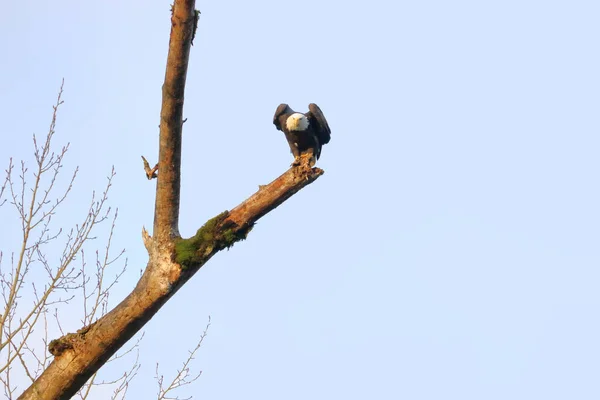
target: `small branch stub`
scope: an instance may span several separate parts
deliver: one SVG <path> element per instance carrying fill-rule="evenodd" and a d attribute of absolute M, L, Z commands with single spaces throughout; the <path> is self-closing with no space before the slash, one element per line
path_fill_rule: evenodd
<path fill-rule="evenodd" d="M 144 170 L 149 181 L 150 180 L 156 178 L 157 178 L 157 173 L 159 165 L 157 164 L 151 169 L 149 164 L 147 160 L 146 160 L 144 156 L 141 156 L 144 166 Z"/>
<path fill-rule="evenodd" d="M 145 228 L 144 226 L 142 229 L 142 237 L 144 245 L 147 251 L 150 252 L 151 246 L 151 242 L 152 238 L 151 237 Z"/>
<path fill-rule="evenodd" d="M 192 33 L 191 44 L 193 47 L 195 37 L 196 35 L 198 24 L 201 12 L 199 10 L 195 9 L 194 12 L 194 24 Z"/>

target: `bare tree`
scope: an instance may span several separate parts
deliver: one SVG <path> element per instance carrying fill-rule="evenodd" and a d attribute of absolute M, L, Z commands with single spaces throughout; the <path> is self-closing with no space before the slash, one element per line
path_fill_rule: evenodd
<path fill-rule="evenodd" d="M 162 89 L 162 104 L 159 139 L 159 158 L 158 169 L 149 170 L 149 165 L 145 165 L 148 179 L 157 177 L 153 237 L 144 228 L 142 235 L 149 259 L 143 274 L 133 291 L 112 310 L 106 313 L 106 285 L 98 284 L 91 290 L 85 289 L 87 317 L 82 321 L 84 326 L 75 333 L 70 333 L 50 342 L 49 349 L 54 358 L 41 360 L 39 376 L 32 374 L 31 385 L 19 398 L 24 399 L 68 399 L 82 389 L 105 363 L 149 321 L 155 314 L 214 254 L 246 238 L 256 221 L 323 174 L 322 170 L 311 167 L 307 158 L 298 166 L 291 168 L 269 184 L 259 187 L 258 191 L 231 210 L 225 211 L 205 223 L 192 238 L 180 238 L 178 227 L 180 192 L 181 136 L 182 138 L 184 93 L 190 48 L 195 34 L 199 16 L 194 0 L 175 0 L 172 8 L 170 42 L 164 83 Z M 104 212 L 106 194 L 99 200 L 94 200 L 87 219 L 70 235 L 64 260 L 72 260 L 79 251 L 82 238 L 89 237 L 92 227 L 109 217 Z M 86 287 L 86 275 L 71 269 L 62 269 L 61 274 L 50 285 L 67 288 Z M 25 261 L 6 279 L 11 289 L 20 286 L 19 276 L 28 268 L 28 257 L 31 252 L 25 245 L 19 257 Z M 169 387 L 164 388 L 160 376 L 159 398 L 167 398 L 165 390 L 172 386 L 181 386 L 187 379 L 187 362 Z M 15 343 L 15 335 L 3 335 L 3 344 L 9 348 L 13 359 L 22 357 L 23 347 Z M 8 313 L 2 315 L 3 329 L 15 299 L 9 290 L 6 299 Z M 12 318 L 22 331 L 30 326 L 27 320 Z M 34 307 L 48 307 L 50 301 L 41 294 L 39 304 L 34 302 Z M 117 395 L 125 390 L 130 377 L 119 382 Z M 21 219 L 32 221 L 32 212 L 23 209 Z M 107 255 L 97 262 L 109 265 L 113 258 Z M 47 262 L 49 273 L 56 273 L 57 269 Z M 24 204 L 18 197 L 13 196 L 13 203 Z M 127 376 L 135 376 L 135 364 Z M 49 168 L 46 164 L 40 164 L 42 170 Z"/>
<path fill-rule="evenodd" d="M 0 252 L 0 289 L 3 305 L 0 321 L 0 381 L 6 398 L 13 399 L 21 392 L 18 383 L 29 380 L 32 384 L 51 362 L 51 356 L 45 348 L 53 349 L 56 341 L 48 342 L 48 336 L 62 331 L 59 312 L 82 304 L 81 323 L 87 325 L 107 313 L 109 291 L 125 271 L 126 260 L 119 267 L 124 251 L 112 253 L 111 246 L 117 215 L 106 204 L 114 172 L 109 175 L 105 189 L 99 197 L 94 194 L 80 221 L 70 230 L 55 228 L 56 217 L 64 207 L 64 203 L 72 189 L 77 173 L 76 168 L 66 182 L 61 182 L 60 176 L 69 146 L 65 146 L 58 152 L 52 151 L 58 110 L 62 103 L 62 85 L 53 109 L 51 123 L 44 141 L 33 138 L 35 162 L 33 170 L 28 170 L 26 161 L 21 161 L 18 173 L 11 158 L 6 173 L 6 179 L 0 190 L 0 206 L 8 202 L 1 197 L 7 192 L 9 208 L 15 212 L 22 228 L 17 251 L 12 253 L 9 263 L 3 262 Z M 120 376 L 109 381 L 98 381 L 95 373 L 77 393 L 81 399 L 87 398 L 92 388 L 99 385 L 114 387 L 116 398 L 122 398 L 129 383 L 139 368 L 137 358 L 133 358 L 132 366 Z M 96 250 L 94 267 L 87 266 L 85 251 L 100 226 L 112 220 L 103 252 Z M 113 356 L 109 361 L 121 359 L 138 350 L 138 342 L 122 354 Z"/>

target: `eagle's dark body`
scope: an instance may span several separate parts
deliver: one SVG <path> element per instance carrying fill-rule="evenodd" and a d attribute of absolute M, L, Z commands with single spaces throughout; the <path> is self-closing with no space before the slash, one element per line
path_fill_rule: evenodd
<path fill-rule="evenodd" d="M 308 155 L 311 159 L 311 165 L 320 157 L 322 146 L 330 141 L 330 136 L 331 132 L 327 122 L 320 108 L 316 104 L 310 103 L 308 112 L 303 114 L 295 112 L 286 104 L 280 104 L 277 109 L 273 118 L 273 122 L 277 129 L 283 131 L 290 147 L 290 149 L 295 158 L 293 165 L 299 164 L 299 160 L 302 155 Z"/>

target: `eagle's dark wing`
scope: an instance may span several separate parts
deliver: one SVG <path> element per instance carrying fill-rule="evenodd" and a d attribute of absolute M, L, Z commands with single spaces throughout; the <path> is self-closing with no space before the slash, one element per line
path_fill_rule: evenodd
<path fill-rule="evenodd" d="M 306 114 L 309 119 L 309 123 L 315 127 L 316 132 L 318 136 L 319 143 L 322 145 L 328 143 L 330 140 L 331 131 L 328 124 L 326 119 L 321 110 L 316 104 L 312 103 L 309 106 L 309 112 Z"/>
<path fill-rule="evenodd" d="M 287 104 L 281 103 L 277 108 L 275 114 L 273 118 L 273 123 L 276 127 L 278 130 L 282 130 L 281 121 L 279 120 L 281 116 L 286 114 L 290 114 L 294 112 Z"/>

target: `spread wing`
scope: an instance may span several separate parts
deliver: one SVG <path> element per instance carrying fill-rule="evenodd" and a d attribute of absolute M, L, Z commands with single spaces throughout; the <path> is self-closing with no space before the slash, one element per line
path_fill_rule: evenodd
<path fill-rule="evenodd" d="M 293 113 L 293 111 L 289 106 L 288 104 L 281 103 L 277 108 L 275 114 L 273 118 L 273 123 L 276 127 L 278 130 L 282 130 L 281 122 L 279 119 L 282 115 L 289 114 Z"/>
<path fill-rule="evenodd" d="M 316 104 L 312 103 L 309 106 L 309 112 L 306 114 L 309 119 L 309 123 L 316 127 L 316 130 L 320 144 L 327 144 L 330 140 L 331 131 L 328 124 L 326 119 L 321 110 Z"/>

